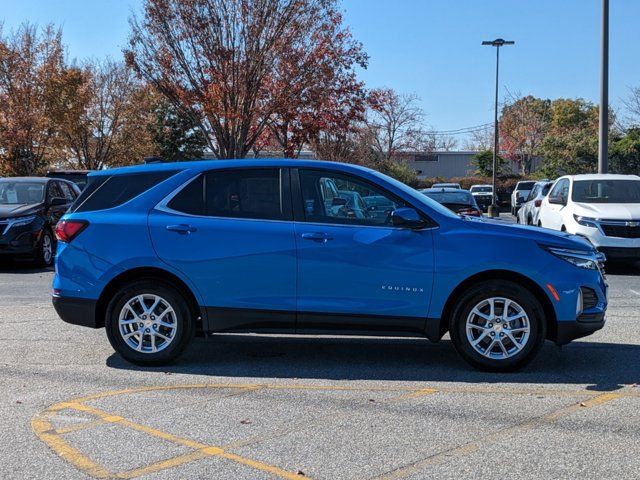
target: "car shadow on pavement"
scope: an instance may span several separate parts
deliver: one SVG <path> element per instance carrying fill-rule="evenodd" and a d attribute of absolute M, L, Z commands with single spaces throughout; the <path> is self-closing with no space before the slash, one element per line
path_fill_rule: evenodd
<path fill-rule="evenodd" d="M 35 266 L 33 262 L 28 260 L 14 260 L 0 259 L 0 273 L 7 273 L 30 274 L 37 273 L 54 272 L 54 267 L 52 266 L 43 268 Z"/>
<path fill-rule="evenodd" d="M 128 363 L 115 353 L 106 362 L 112 368 L 164 373 L 226 377 L 231 381 L 241 378 L 386 381 L 453 382 L 486 383 L 578 384 L 597 391 L 611 391 L 626 385 L 640 383 L 640 346 L 636 345 L 577 341 L 560 349 L 548 341 L 534 362 L 520 372 L 504 374 L 482 372 L 472 369 L 458 356 L 449 340 L 443 340 L 437 344 L 430 344 L 427 340 L 359 337 L 281 337 L 254 335 L 216 335 L 206 339 L 197 338 L 177 363 L 165 367 L 145 368 Z"/>

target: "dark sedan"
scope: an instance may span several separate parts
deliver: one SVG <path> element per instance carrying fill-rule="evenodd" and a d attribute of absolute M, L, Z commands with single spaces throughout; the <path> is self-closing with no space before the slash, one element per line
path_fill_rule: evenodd
<path fill-rule="evenodd" d="M 479 207 L 474 197 L 469 191 L 455 188 L 428 188 L 420 191 L 425 195 L 441 204 L 459 215 L 482 216 L 482 211 Z"/>
<path fill-rule="evenodd" d="M 55 238 L 53 229 L 60 218 L 79 194 L 80 190 L 73 182 L 64 180 L 36 177 L 0 178 L 0 256 L 15 258 L 28 258 L 32 259 L 41 266 L 48 266 L 52 264 L 55 253 Z"/>

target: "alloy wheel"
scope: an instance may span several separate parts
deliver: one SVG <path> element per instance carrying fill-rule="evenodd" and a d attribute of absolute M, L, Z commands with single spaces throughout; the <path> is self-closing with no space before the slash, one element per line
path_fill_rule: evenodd
<path fill-rule="evenodd" d="M 174 309 L 164 298 L 154 294 L 141 294 L 132 298 L 124 305 L 119 314 L 118 325 L 120 334 L 127 345 L 134 350 L 143 353 L 155 353 L 163 350 L 168 347 L 176 336 L 177 328 L 177 318 Z"/>
<path fill-rule="evenodd" d="M 530 339 L 530 322 L 526 311 L 515 301 L 502 297 L 491 297 L 478 302 L 468 315 L 466 322 L 466 332 L 467 340 L 474 350 L 485 357 L 498 360 L 510 358 L 521 352 Z"/>

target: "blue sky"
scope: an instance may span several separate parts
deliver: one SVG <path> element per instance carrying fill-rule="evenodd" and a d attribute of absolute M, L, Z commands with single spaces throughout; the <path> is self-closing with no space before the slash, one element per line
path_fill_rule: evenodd
<path fill-rule="evenodd" d="M 600 0 L 343 0 L 344 18 L 371 58 L 369 68 L 359 73 L 369 87 L 389 86 L 400 92 L 417 93 L 427 114 L 426 124 L 439 130 L 452 130 L 492 121 L 495 57 L 494 48 L 480 46 L 480 41 L 501 37 L 516 41 L 516 45 L 501 50 L 501 97 L 506 90 L 544 97 L 581 97 L 594 101 L 598 101 L 599 73 Z M 141 0 L 0 0 L 4 7 L 1 15 L 5 30 L 11 30 L 25 20 L 42 25 L 51 22 L 61 25 L 70 56 L 77 58 L 111 56 L 118 59 L 128 33 L 127 19 L 131 11 L 141 8 Z M 620 107 L 631 86 L 640 86 L 640 0 L 611 0 L 610 98 L 613 107 Z"/>

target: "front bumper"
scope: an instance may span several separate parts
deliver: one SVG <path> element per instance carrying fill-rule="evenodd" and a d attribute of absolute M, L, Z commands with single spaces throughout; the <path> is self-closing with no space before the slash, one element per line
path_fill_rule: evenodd
<path fill-rule="evenodd" d="M 98 323 L 96 317 L 96 300 L 71 297 L 52 296 L 52 303 L 57 313 L 62 320 L 68 323 L 93 328 L 102 328 L 104 325 Z"/>
<path fill-rule="evenodd" d="M 26 226 L 16 227 L 12 228 L 7 231 L 3 231 L 5 227 L 0 224 L 0 256 L 33 257 L 37 252 L 38 245 L 42 234 L 42 227 L 34 224 L 30 224 Z"/>
<path fill-rule="evenodd" d="M 581 315 L 574 321 L 560 321 L 557 325 L 557 334 L 555 342 L 559 345 L 565 345 L 576 339 L 587 336 L 603 328 L 605 323 L 605 311 L 593 314 L 585 314 Z"/>

